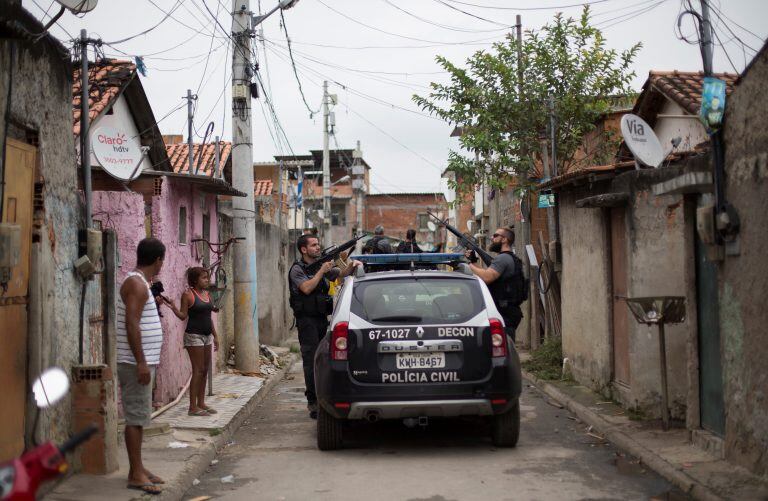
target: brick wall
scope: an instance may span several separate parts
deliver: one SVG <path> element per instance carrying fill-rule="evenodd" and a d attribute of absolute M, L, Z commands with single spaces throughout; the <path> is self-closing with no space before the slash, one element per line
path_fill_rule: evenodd
<path fill-rule="evenodd" d="M 442 229 L 432 232 L 427 227 L 419 228 L 419 214 L 426 214 L 428 210 L 443 218 L 447 216 L 448 206 L 443 193 L 426 193 L 424 194 L 380 194 L 368 195 L 365 200 L 364 221 L 364 230 L 372 232 L 377 225 L 382 225 L 387 236 L 405 240 L 406 231 L 412 228 L 417 230 L 417 242 L 430 242 L 430 236 L 433 244 L 443 243 L 446 235 Z"/>

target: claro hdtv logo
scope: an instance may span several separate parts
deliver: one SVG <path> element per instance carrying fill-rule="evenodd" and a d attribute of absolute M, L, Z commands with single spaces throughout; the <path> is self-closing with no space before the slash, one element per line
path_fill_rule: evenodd
<path fill-rule="evenodd" d="M 113 151 L 116 153 L 124 153 L 129 151 L 130 147 L 128 142 L 124 133 L 108 134 L 101 133 L 97 135 L 97 141 L 102 144 L 111 146 Z"/>

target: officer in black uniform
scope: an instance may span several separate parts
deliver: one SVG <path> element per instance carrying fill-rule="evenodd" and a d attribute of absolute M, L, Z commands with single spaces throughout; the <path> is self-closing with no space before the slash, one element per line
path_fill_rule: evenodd
<path fill-rule="evenodd" d="M 316 273 L 310 274 L 306 268 L 319 258 L 322 252 L 318 238 L 310 234 L 305 234 L 298 238 L 296 245 L 301 257 L 290 267 L 289 274 L 290 303 L 295 315 L 301 351 L 306 389 L 305 393 L 311 418 L 317 419 L 317 402 L 314 381 L 314 357 L 320 340 L 325 336 L 328 325 L 328 316 L 333 310 L 333 298 L 328 294 L 330 286 L 329 281 L 349 275 L 361 263 L 352 260 L 344 270 L 335 267 L 332 261 L 324 262 Z"/>
<path fill-rule="evenodd" d="M 505 324 L 505 332 L 514 342 L 516 329 L 522 319 L 520 304 L 528 298 L 527 286 L 523 272 L 522 261 L 514 254 L 512 249 L 515 239 L 513 228 L 506 227 L 497 229 L 492 236 L 492 242 L 487 250 L 498 253 L 488 268 L 483 268 L 473 263 L 469 265 L 473 272 L 486 283 Z M 474 253 L 468 250 L 466 255 L 471 260 Z"/>

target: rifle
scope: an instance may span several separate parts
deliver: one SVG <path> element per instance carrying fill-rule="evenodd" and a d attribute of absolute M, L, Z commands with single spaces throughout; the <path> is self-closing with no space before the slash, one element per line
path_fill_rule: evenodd
<path fill-rule="evenodd" d="M 456 228 L 449 224 L 446 220 L 442 220 L 429 211 L 427 211 L 428 215 L 435 219 L 437 223 L 446 228 L 446 230 L 455 235 L 459 240 L 460 245 L 475 252 L 485 264 L 487 267 L 491 264 L 493 257 L 485 251 L 470 237 L 468 237 L 463 234 Z"/>
<path fill-rule="evenodd" d="M 361 235 L 339 245 L 329 247 L 323 250 L 320 257 L 314 262 L 306 267 L 307 272 L 310 274 L 316 273 L 324 262 L 335 260 L 341 253 L 349 249 L 353 248 L 356 244 L 364 235 Z"/>

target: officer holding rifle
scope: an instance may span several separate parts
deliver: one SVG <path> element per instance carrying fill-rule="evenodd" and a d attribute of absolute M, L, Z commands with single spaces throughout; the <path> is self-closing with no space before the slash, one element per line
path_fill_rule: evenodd
<path fill-rule="evenodd" d="M 301 257 L 290 267 L 289 276 L 290 305 L 294 312 L 302 357 L 306 389 L 305 394 L 311 419 L 317 419 L 317 403 L 314 380 L 314 357 L 320 340 L 325 336 L 328 325 L 328 315 L 333 311 L 333 300 L 329 293 L 330 281 L 345 277 L 352 273 L 361 263 L 353 260 L 342 270 L 334 266 L 334 260 L 353 247 L 360 237 L 351 240 L 339 246 L 322 251 L 318 238 L 310 234 L 299 236 L 296 245 Z"/>

